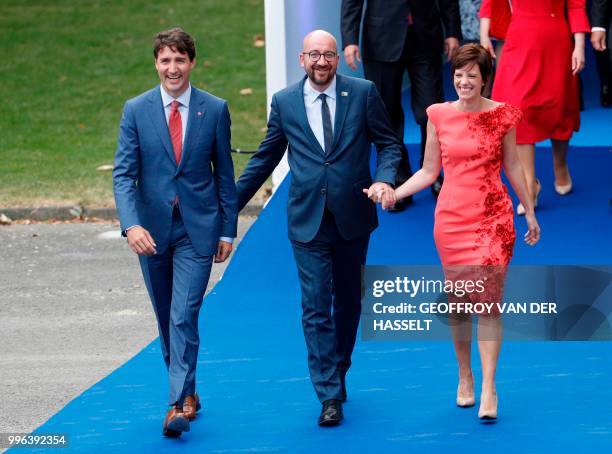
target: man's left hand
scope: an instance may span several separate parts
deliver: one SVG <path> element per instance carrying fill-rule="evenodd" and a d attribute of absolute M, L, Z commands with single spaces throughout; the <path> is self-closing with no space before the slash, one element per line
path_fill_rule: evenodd
<path fill-rule="evenodd" d="M 389 200 L 393 200 L 393 204 L 395 201 L 395 193 L 393 189 L 389 184 L 381 182 L 376 182 L 371 185 L 368 189 L 363 188 L 363 193 L 367 195 L 369 199 L 376 203 L 382 202 L 384 196 Z"/>
<path fill-rule="evenodd" d="M 445 50 L 444 51 L 447 57 L 447 61 L 451 60 L 458 49 L 459 47 L 459 40 L 454 37 L 450 37 L 445 39 L 444 46 Z"/>
<path fill-rule="evenodd" d="M 219 241 L 217 253 L 216 254 L 214 260 L 215 263 L 220 263 L 225 261 L 229 256 L 233 248 L 233 244 L 223 241 Z"/>

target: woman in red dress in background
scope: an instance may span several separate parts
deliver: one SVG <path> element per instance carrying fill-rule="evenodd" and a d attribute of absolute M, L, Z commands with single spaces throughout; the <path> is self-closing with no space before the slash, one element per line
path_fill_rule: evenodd
<path fill-rule="evenodd" d="M 492 274 L 499 284 L 487 289 L 486 294 L 468 296 L 472 300 L 486 298 L 486 302 L 500 303 L 506 267 L 512 258 L 515 235 L 512 202 L 499 174 L 503 165 L 507 178 L 525 207 L 528 231 L 525 235 L 526 244 L 533 245 L 539 240 L 540 231 L 516 150 L 515 127 L 521 116 L 520 109 L 510 105 L 495 102 L 480 96 L 491 73 L 492 61 L 488 51 L 478 44 L 468 44 L 461 47 L 452 59 L 451 66 L 458 101 L 436 104 L 428 108 L 427 140 L 423 167 L 395 191 L 395 198 L 401 199 L 430 186 L 444 167 L 445 180 L 437 202 L 435 214 L 434 238 L 447 280 L 464 279 L 476 280 Z M 495 382 L 495 373 L 501 345 L 502 324 L 498 311 L 486 314 L 478 314 L 478 344 L 482 365 L 482 389 L 479 413 L 480 419 L 493 419 L 497 417 L 497 396 Z M 471 367 L 471 322 L 469 314 L 455 314 L 451 320 L 454 345 L 459 365 L 459 382 L 456 402 L 459 407 L 474 406 L 474 383 Z M 393 204 L 395 200 L 383 198 L 383 209 Z"/>
<path fill-rule="evenodd" d="M 579 130 L 580 123 L 578 73 L 583 69 L 585 61 L 585 33 L 590 31 L 584 0 L 512 0 L 512 18 L 507 32 L 504 49 L 504 58 L 500 61 L 493 88 L 492 99 L 518 106 L 524 115 L 517 127 L 516 138 L 518 151 L 530 192 L 536 206 L 538 193 L 542 187 L 536 177 L 534 159 L 536 142 L 551 139 L 553 154 L 555 189 L 558 194 L 565 195 L 572 190 L 572 181 L 566 161 L 569 140 L 574 132 Z M 492 0 L 482 0 L 481 17 L 486 18 Z M 524 206 L 520 204 L 517 208 L 517 214 L 525 214 Z M 481 43 L 491 42 L 487 36 L 481 36 Z"/>

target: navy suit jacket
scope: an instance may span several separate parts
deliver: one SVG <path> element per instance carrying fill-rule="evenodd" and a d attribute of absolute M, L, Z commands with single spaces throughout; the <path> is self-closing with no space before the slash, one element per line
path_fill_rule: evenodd
<path fill-rule="evenodd" d="M 410 12 L 413 22 L 415 42 L 411 44 L 422 53 L 430 54 L 438 58 L 442 52 L 444 38 L 453 37 L 461 40 L 461 20 L 458 0 L 368 0 L 363 12 L 364 0 L 343 0 L 341 7 L 341 29 L 343 48 L 351 44 L 359 44 L 359 36 L 363 17 L 362 53 L 364 59 L 383 62 L 395 62 L 401 58 L 404 47 L 409 24 L 407 18 Z"/>
<path fill-rule="evenodd" d="M 606 29 L 607 33 L 610 33 L 611 29 L 612 21 L 612 0 L 593 0 L 591 3 L 591 27 L 601 27 Z"/>
<path fill-rule="evenodd" d="M 202 255 L 213 255 L 217 250 L 220 236 L 235 238 L 237 230 L 237 199 L 230 141 L 230 116 L 226 101 L 192 86 L 187 125 L 180 164 L 176 164 L 168 127 L 166 120 L 159 85 L 126 103 L 121 121 L 113 175 L 115 200 L 122 231 L 131 226 L 140 225 L 149 231 L 157 245 L 157 253 L 163 253 L 168 246 L 172 223 L 173 204 L 177 196 L 185 228 L 196 251 Z"/>
<path fill-rule="evenodd" d="M 394 184 L 398 164 L 401 158 L 401 145 L 390 125 L 390 121 L 381 98 L 372 82 L 336 74 L 336 108 L 332 151 L 326 155 L 309 126 L 304 101 L 303 88 L 307 78 L 275 94 L 272 99 L 267 134 L 256 153 L 250 160 L 244 172 L 237 183 L 240 210 L 247 203 L 272 172 L 281 159 L 288 145 L 288 160 L 291 171 L 291 181 L 287 210 L 289 239 L 308 243 L 318 232 L 326 206 L 333 213 L 340 233 L 345 240 L 354 239 L 371 233 L 378 225 L 375 205 L 361 191 L 372 184 L 369 164 L 370 160 L 371 142 L 377 146 L 378 157 L 375 181 Z"/>

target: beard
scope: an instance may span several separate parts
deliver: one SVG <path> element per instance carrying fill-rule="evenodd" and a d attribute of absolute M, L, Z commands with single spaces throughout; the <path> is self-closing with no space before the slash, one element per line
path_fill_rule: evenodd
<path fill-rule="evenodd" d="M 312 83 L 319 86 L 328 84 L 333 78 L 335 74 L 334 68 L 329 68 L 326 76 L 321 77 L 317 76 L 316 70 L 319 66 L 313 66 L 307 70 L 307 74 Z"/>

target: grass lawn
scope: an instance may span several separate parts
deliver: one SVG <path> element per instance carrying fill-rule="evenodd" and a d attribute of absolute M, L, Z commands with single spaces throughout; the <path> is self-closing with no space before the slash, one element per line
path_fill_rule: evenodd
<path fill-rule="evenodd" d="M 152 40 L 157 31 L 179 25 L 195 37 L 198 55 L 191 79 L 194 85 L 228 100 L 232 117 L 232 144 L 234 148 L 254 149 L 263 137 L 266 120 L 265 71 L 265 49 L 253 47 L 254 36 L 264 34 L 263 0 L 185 0 L 176 3 L 153 0 L 107 1 L 71 0 L 40 1 L 28 0 L 1 0 L 0 5 L 0 27 L 5 33 L 0 71 L 3 101 L 0 106 L 0 206 L 33 206 L 58 203 L 81 203 L 87 206 L 113 206 L 111 172 L 100 172 L 95 169 L 102 164 L 112 164 L 122 108 L 125 101 L 159 83 L 153 63 Z M 234 155 L 237 176 L 248 159 L 248 155 Z M 239 92 L 244 88 L 252 88 L 253 95 L 243 97 Z"/>

